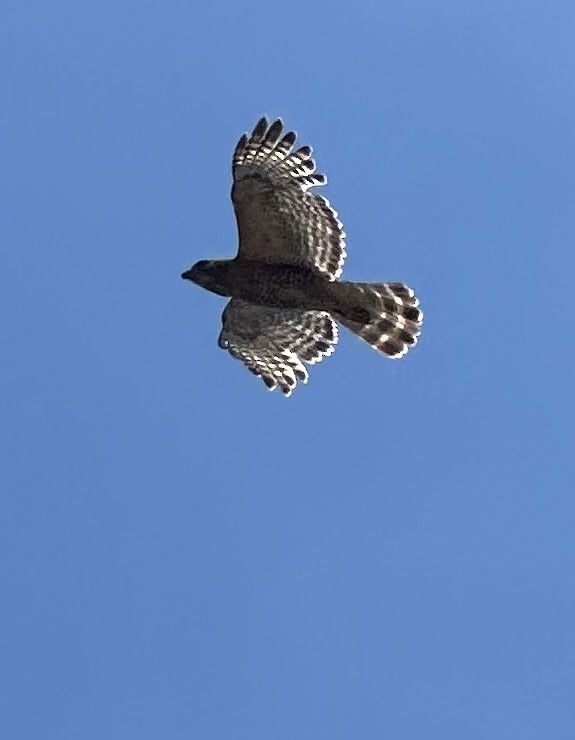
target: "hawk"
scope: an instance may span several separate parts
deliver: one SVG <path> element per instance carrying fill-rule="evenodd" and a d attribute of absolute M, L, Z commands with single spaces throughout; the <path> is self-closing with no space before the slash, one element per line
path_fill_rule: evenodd
<path fill-rule="evenodd" d="M 201 260 L 182 274 L 183 278 L 217 294 L 230 298 L 223 312 L 219 346 L 238 359 L 271 390 L 279 387 L 286 397 L 290 395 L 298 383 L 308 381 L 307 364 L 313 364 L 332 354 L 338 341 L 338 321 L 381 353 L 392 358 L 402 357 L 418 340 L 423 316 L 413 291 L 401 282 L 378 283 L 340 281 L 345 255 L 345 233 L 336 213 L 325 198 L 312 192 L 312 188 L 326 184 L 326 176 L 317 173 L 310 146 L 295 148 L 296 134 L 292 131 L 284 132 L 281 118 L 271 123 L 263 116 L 251 132 L 241 137 L 233 155 L 233 185 L 231 194 L 239 232 L 239 246 L 235 259 Z"/>

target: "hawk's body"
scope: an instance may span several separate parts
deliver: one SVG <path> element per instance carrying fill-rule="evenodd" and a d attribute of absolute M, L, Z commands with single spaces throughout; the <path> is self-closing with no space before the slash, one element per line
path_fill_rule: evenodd
<path fill-rule="evenodd" d="M 332 353 L 338 340 L 335 318 L 389 357 L 401 357 L 418 339 L 422 316 L 412 290 L 401 283 L 370 284 L 339 281 L 345 255 L 345 236 L 340 221 L 326 199 L 308 192 L 310 188 L 326 183 L 325 176 L 314 173 L 315 167 L 309 146 L 292 151 L 296 136 L 291 131 L 282 136 L 282 123 L 278 120 L 270 125 L 264 117 L 259 121 L 250 137 L 244 135 L 238 143 L 233 160 L 234 183 L 232 197 L 238 223 L 239 245 L 237 257 L 230 260 L 203 260 L 182 275 L 211 291 L 231 298 L 222 316 L 223 325 L 219 345 L 242 361 L 272 389 L 278 386 L 288 396 L 299 380 L 306 381 L 308 376 L 304 363 L 313 363 Z"/>
<path fill-rule="evenodd" d="M 218 260 L 217 272 L 214 276 L 214 283 L 208 288 L 222 295 L 239 298 L 255 303 L 272 306 L 296 308 L 305 303 L 311 308 L 310 302 L 320 303 L 325 293 L 326 280 L 314 271 L 304 267 L 288 264 L 275 264 L 250 260 Z"/>

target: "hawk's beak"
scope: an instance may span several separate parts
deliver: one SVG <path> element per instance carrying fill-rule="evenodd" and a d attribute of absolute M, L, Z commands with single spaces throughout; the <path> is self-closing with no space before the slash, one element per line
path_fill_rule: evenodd
<path fill-rule="evenodd" d="M 191 273 L 192 271 L 193 270 L 189 269 L 180 274 L 183 279 L 191 279 Z"/>

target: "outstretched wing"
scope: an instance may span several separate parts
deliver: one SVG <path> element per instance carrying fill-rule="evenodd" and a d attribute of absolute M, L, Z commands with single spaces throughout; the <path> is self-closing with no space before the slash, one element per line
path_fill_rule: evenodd
<path fill-rule="evenodd" d="M 239 141 L 233 156 L 233 179 L 232 198 L 238 225 L 239 241 L 238 258 L 311 267 L 332 280 L 340 277 L 345 257 L 345 234 L 336 213 L 325 198 L 310 193 L 309 189 L 327 182 L 325 175 L 316 173 L 311 147 L 305 146 L 293 151 L 297 135 L 292 131 L 283 134 L 283 124 L 279 118 L 270 125 L 264 116 L 256 125 L 251 135 L 244 134 Z"/>
<path fill-rule="evenodd" d="M 308 382 L 308 372 L 304 363 L 313 364 L 332 354 L 338 341 L 337 325 L 329 313 L 315 310 L 285 309 L 257 305 L 235 298 L 229 301 L 222 315 L 222 329 L 218 342 L 220 347 L 229 351 L 232 356 L 242 361 L 250 371 L 261 378 L 271 391 L 278 385 L 286 396 L 290 395 L 299 381 Z"/>

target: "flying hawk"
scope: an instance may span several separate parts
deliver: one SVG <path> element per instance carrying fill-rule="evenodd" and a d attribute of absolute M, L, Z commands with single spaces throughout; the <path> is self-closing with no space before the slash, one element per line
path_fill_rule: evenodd
<path fill-rule="evenodd" d="M 340 280 L 345 255 L 345 234 L 336 213 L 325 198 L 312 192 L 312 188 L 326 184 L 326 175 L 316 173 L 311 147 L 305 146 L 295 149 L 296 134 L 292 131 L 284 133 L 281 119 L 270 124 L 264 116 L 258 122 L 252 132 L 241 137 L 234 152 L 232 199 L 239 231 L 239 246 L 235 259 L 201 260 L 181 276 L 219 295 L 231 298 L 223 311 L 219 346 L 241 361 L 272 390 L 277 387 L 288 397 L 299 381 L 308 382 L 307 366 L 332 354 L 338 341 L 338 321 L 384 355 L 393 358 L 401 358 L 418 340 L 423 316 L 413 291 L 401 282 L 365 283 Z"/>

